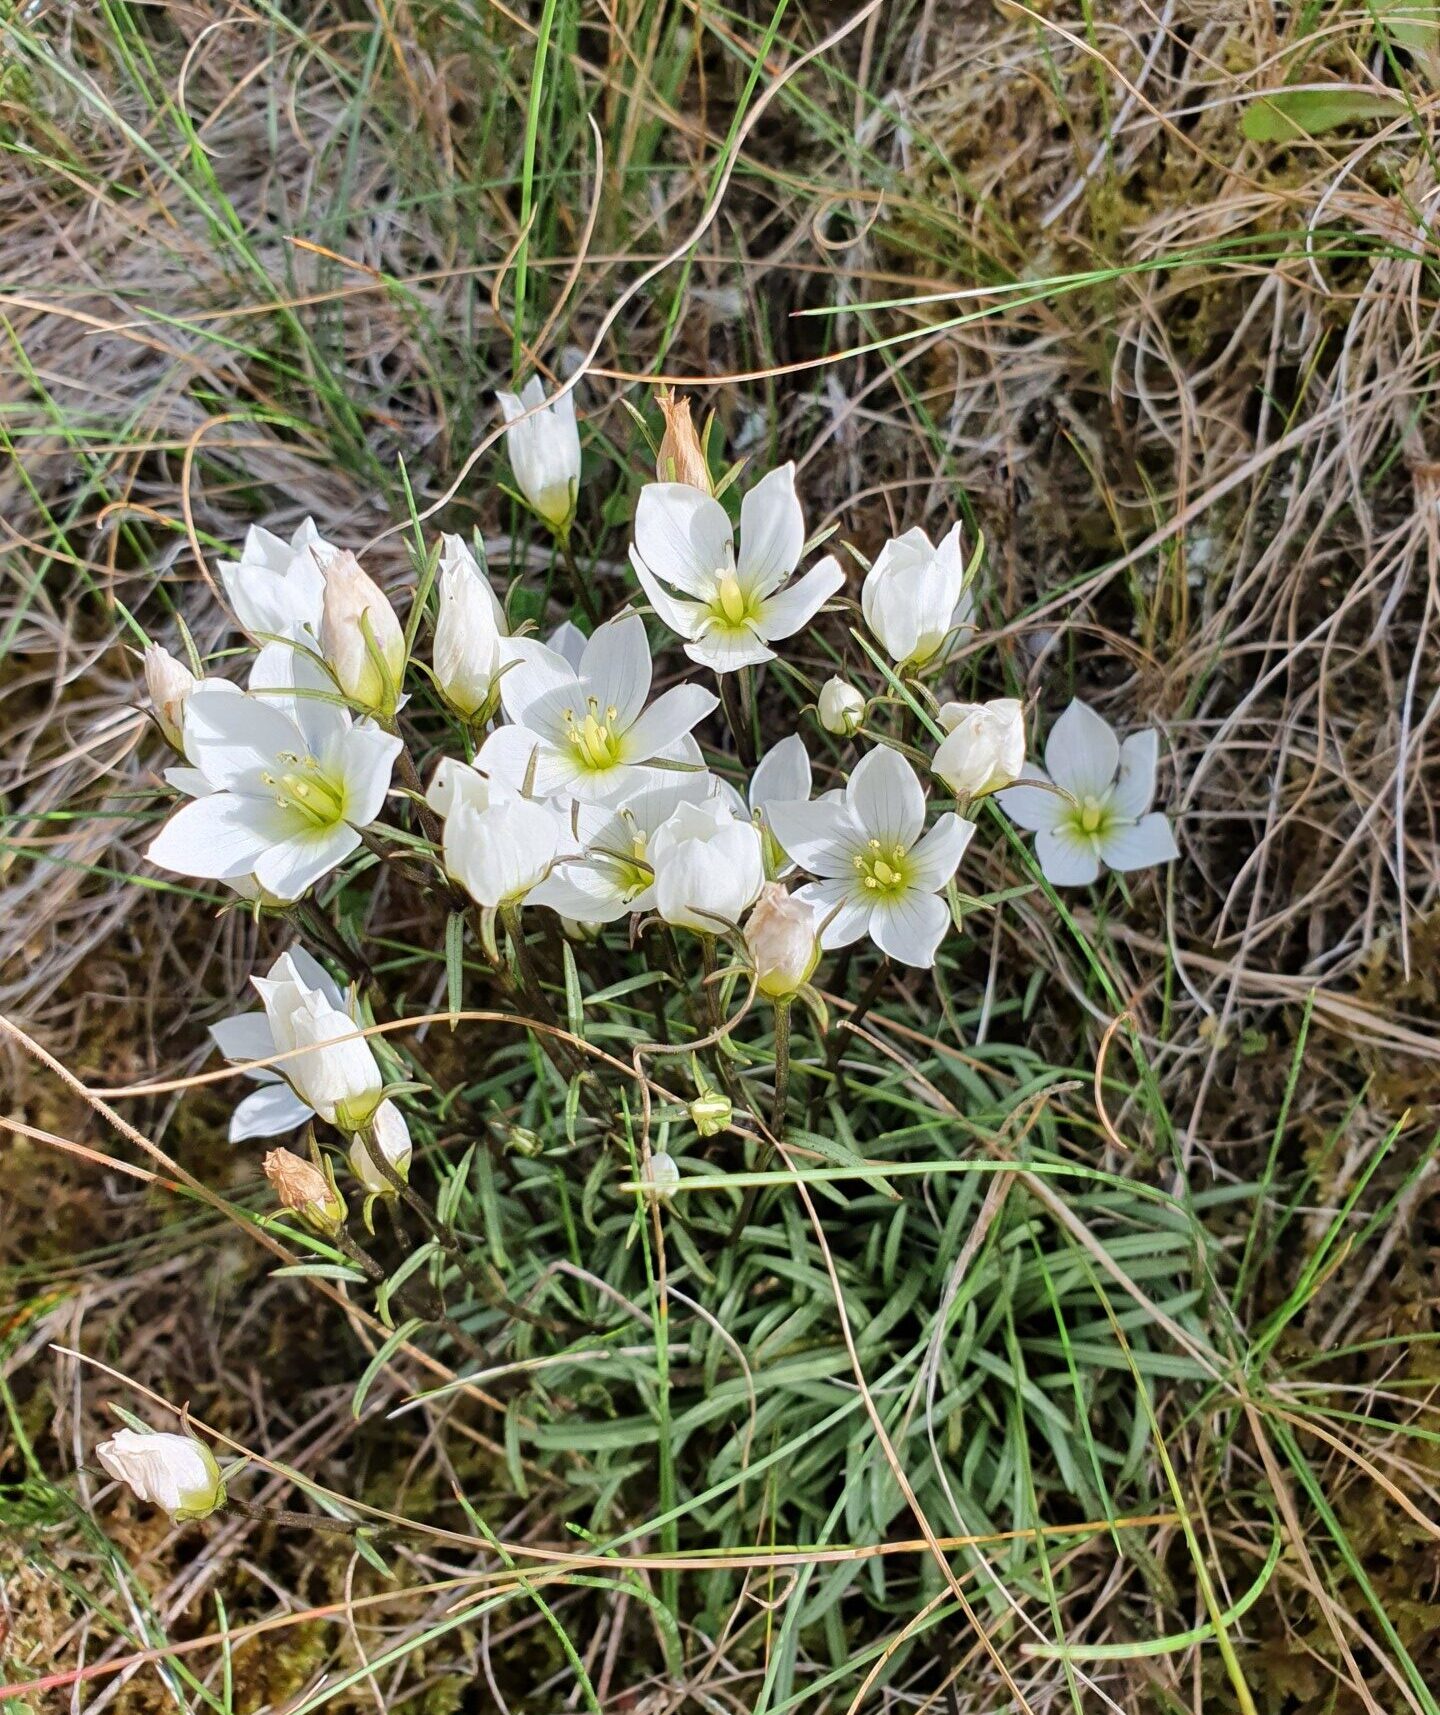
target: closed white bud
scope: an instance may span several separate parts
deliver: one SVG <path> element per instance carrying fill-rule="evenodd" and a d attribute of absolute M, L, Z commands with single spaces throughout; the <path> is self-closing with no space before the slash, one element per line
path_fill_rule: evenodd
<path fill-rule="evenodd" d="M 147 693 L 152 709 L 167 740 L 177 750 L 183 750 L 184 710 L 190 694 L 199 682 L 187 667 L 159 644 L 148 644 L 144 654 L 144 670 Z"/>
<path fill-rule="evenodd" d="M 788 893 L 783 886 L 773 882 L 765 887 L 745 926 L 745 941 L 754 967 L 759 991 L 774 1000 L 788 1000 L 808 982 L 819 960 L 820 948 L 814 909 L 808 903 Z"/>
<path fill-rule="evenodd" d="M 681 1178 L 680 1167 L 666 1151 L 652 1154 L 643 1172 L 648 1196 L 654 1201 L 664 1203 L 670 1201 Z"/>
<path fill-rule="evenodd" d="M 980 704 L 947 703 L 939 710 L 939 723 L 948 731 L 931 764 L 932 770 L 960 798 L 973 799 L 1009 786 L 1022 774 L 1025 761 L 1024 705 L 1017 699 L 1003 698 Z"/>
<path fill-rule="evenodd" d="M 488 908 L 516 906 L 547 875 L 559 851 L 562 826 L 557 816 L 543 805 L 521 797 L 493 798 L 486 808 L 478 808 L 476 800 L 457 796 L 445 822 L 443 849 L 445 868 L 478 903 Z"/>
<path fill-rule="evenodd" d="M 351 1169 L 367 1193 L 382 1196 L 395 1195 L 395 1189 L 376 1163 L 376 1152 L 391 1166 L 402 1181 L 407 1181 L 413 1150 L 409 1129 L 402 1113 L 393 1101 L 386 1099 L 375 1110 L 372 1119 L 361 1135 L 355 1137 L 348 1152 Z"/>
<path fill-rule="evenodd" d="M 342 693 L 362 708 L 388 719 L 394 714 L 405 664 L 404 634 L 390 601 L 352 553 L 343 550 L 327 560 L 323 568 L 324 590 L 319 640 L 321 651 Z"/>
<path fill-rule="evenodd" d="M 861 602 L 865 623 L 890 656 L 905 671 L 915 671 L 942 660 L 948 644 L 972 629 L 973 603 L 966 587 L 959 524 L 933 547 L 924 531 L 916 527 L 885 543 L 862 583 Z"/>
<path fill-rule="evenodd" d="M 502 610 L 489 583 L 471 551 L 458 535 L 446 535 L 442 540 L 438 588 L 438 607 L 432 655 L 432 663 L 438 688 L 449 705 L 466 720 L 488 718 L 498 696 L 498 677 L 504 660 L 503 641 L 507 634 Z"/>
<path fill-rule="evenodd" d="M 838 677 L 830 677 L 822 687 L 818 701 L 818 712 L 820 723 L 824 729 L 838 736 L 853 736 L 863 724 L 867 707 L 865 698 L 855 687 Z"/>
<path fill-rule="evenodd" d="M 538 377 L 532 377 L 519 395 L 502 391 L 496 394 L 506 421 L 507 450 L 516 482 L 524 499 L 557 536 L 566 535 L 574 518 L 580 473 L 581 453 L 572 392 L 567 392 L 547 407 L 543 387 Z"/>
<path fill-rule="evenodd" d="M 140 1432 L 126 1428 L 96 1447 L 96 1457 L 109 1476 L 129 1487 L 141 1500 L 160 1507 L 176 1522 L 203 1518 L 224 1504 L 226 1487 L 212 1452 L 193 1436 L 160 1432 Z"/>
<path fill-rule="evenodd" d="M 723 1093 L 708 1088 L 689 1104 L 689 1112 L 696 1129 L 702 1137 L 714 1137 L 730 1125 L 733 1111 L 731 1102 Z"/>
<path fill-rule="evenodd" d="M 737 921 L 754 901 L 765 882 L 762 837 L 752 822 L 739 820 L 723 799 L 711 798 L 696 804 L 682 803 L 650 839 L 647 856 L 654 872 L 657 910 L 665 922 L 703 934 L 716 935 Z"/>

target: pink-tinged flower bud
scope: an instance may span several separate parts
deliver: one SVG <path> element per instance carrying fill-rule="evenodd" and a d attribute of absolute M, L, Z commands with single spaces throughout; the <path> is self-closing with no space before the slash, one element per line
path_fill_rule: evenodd
<path fill-rule="evenodd" d="M 948 730 L 931 765 L 933 772 L 960 798 L 973 799 L 1009 786 L 1021 775 L 1025 761 L 1024 706 L 1019 700 L 1006 698 L 979 704 L 946 703 L 939 711 L 939 723 Z"/>
<path fill-rule="evenodd" d="M 701 442 L 692 423 L 690 401 L 667 390 L 656 397 L 664 418 L 665 428 L 657 456 L 657 479 L 663 483 L 679 483 L 713 495 L 713 486 Z"/>
<path fill-rule="evenodd" d="M 109 1476 L 127 1485 L 142 1500 L 160 1507 L 177 1522 L 203 1518 L 225 1504 L 225 1485 L 212 1452 L 191 1435 L 137 1431 L 126 1428 L 96 1447 L 96 1457 Z"/>
<path fill-rule="evenodd" d="M 319 639 L 322 653 L 342 693 L 362 708 L 388 719 L 394 714 L 406 661 L 403 630 L 390 601 L 352 553 L 342 550 L 323 565 L 324 592 Z"/>
<path fill-rule="evenodd" d="M 191 693 L 199 682 L 188 668 L 162 646 L 153 643 L 148 645 L 144 653 L 144 669 L 147 692 L 153 711 L 168 742 L 177 750 L 183 750 L 183 730 L 185 706 Z"/>
<path fill-rule="evenodd" d="M 755 969 L 758 990 L 773 1000 L 789 1000 L 809 981 L 819 960 L 820 950 L 815 912 L 808 903 L 789 893 L 780 884 L 772 883 L 765 887 L 745 926 L 745 942 Z"/>

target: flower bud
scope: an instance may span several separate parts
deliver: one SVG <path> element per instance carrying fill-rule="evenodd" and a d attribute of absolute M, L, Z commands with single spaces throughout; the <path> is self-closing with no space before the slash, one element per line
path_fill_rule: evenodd
<path fill-rule="evenodd" d="M 1024 706 L 1019 700 L 1006 698 L 979 704 L 948 703 L 939 710 L 939 722 L 947 731 L 931 765 L 933 772 L 951 788 L 957 798 L 973 799 L 1011 785 L 1023 771 L 1025 760 Z"/>
<path fill-rule="evenodd" d="M 300 1217 L 305 1224 L 323 1235 L 332 1236 L 343 1226 L 347 1213 L 346 1205 L 332 1179 L 313 1164 L 288 1149 L 280 1148 L 266 1153 L 262 1166 L 281 1206 Z"/>
<path fill-rule="evenodd" d="M 799 991 L 812 975 L 821 955 L 814 910 L 806 901 L 788 893 L 782 886 L 773 882 L 765 887 L 745 926 L 745 940 L 755 971 L 758 990 L 773 1000 L 787 1000 Z"/>
<path fill-rule="evenodd" d="M 539 1157 L 544 1151 L 544 1140 L 532 1129 L 512 1124 L 505 1131 L 505 1142 L 508 1148 L 524 1158 L 531 1159 Z"/>
<path fill-rule="evenodd" d="M 506 421 L 507 449 L 515 479 L 524 499 L 557 536 L 566 536 L 574 519 L 581 465 L 581 453 L 572 392 L 564 393 L 554 404 L 546 406 L 544 388 L 538 377 L 532 377 L 519 395 L 503 391 L 496 394 Z"/>
<path fill-rule="evenodd" d="M 643 1171 L 647 1197 L 654 1202 L 669 1203 L 681 1178 L 680 1167 L 667 1152 L 655 1152 L 650 1158 Z"/>
<path fill-rule="evenodd" d="M 466 720 L 485 720 L 493 711 L 498 694 L 498 676 L 503 663 L 504 615 L 486 576 L 460 536 L 446 535 L 442 540 L 438 590 L 438 608 L 431 659 L 438 688 L 449 705 Z"/>
<path fill-rule="evenodd" d="M 190 694 L 199 682 L 187 667 L 160 645 L 152 643 L 144 651 L 144 672 L 148 697 L 159 724 L 168 742 L 177 750 L 183 750 L 183 727 L 185 706 Z"/>
<path fill-rule="evenodd" d="M 657 456 L 657 478 L 661 483 L 674 482 L 696 488 L 707 494 L 713 494 L 713 486 L 702 445 L 691 421 L 690 401 L 667 390 L 657 395 L 657 402 L 664 416 L 665 428 Z"/>
<path fill-rule="evenodd" d="M 278 1052 L 285 1054 L 296 1049 L 306 1050 L 281 1061 L 279 1069 L 303 1101 L 325 1120 L 350 1134 L 360 1131 L 369 1122 L 383 1096 L 383 1079 L 371 1048 L 351 1015 L 334 1007 L 324 993 L 289 983 L 254 979 L 263 997 Z"/>
<path fill-rule="evenodd" d="M 700 1135 L 708 1138 L 718 1134 L 730 1125 L 733 1111 L 731 1101 L 720 1092 L 712 1089 L 706 1089 L 689 1104 L 690 1117 Z"/>
<path fill-rule="evenodd" d="M 402 1180 L 407 1182 L 413 1149 L 407 1124 L 400 1110 L 392 1100 L 386 1099 L 376 1108 L 368 1127 L 356 1128 L 363 1133 L 355 1137 L 349 1150 L 349 1161 L 353 1172 L 368 1194 L 383 1196 L 395 1195 L 395 1189 L 377 1165 L 374 1156 L 378 1152 Z"/>
<path fill-rule="evenodd" d="M 863 723 L 866 711 L 866 700 L 858 690 L 838 677 L 830 677 L 822 687 L 818 701 L 818 712 L 820 723 L 824 729 L 838 736 L 853 736 Z"/>
<path fill-rule="evenodd" d="M 125 1428 L 95 1448 L 97 1459 L 110 1477 L 130 1487 L 139 1499 L 160 1507 L 176 1522 L 203 1518 L 225 1504 L 225 1485 L 212 1451 L 190 1435 L 155 1432 L 140 1432 Z"/>
<path fill-rule="evenodd" d="M 344 550 L 332 556 L 323 566 L 324 592 L 319 638 L 321 651 L 342 693 L 362 708 L 388 718 L 394 714 L 406 660 L 403 631 L 391 603 L 353 554 Z"/>

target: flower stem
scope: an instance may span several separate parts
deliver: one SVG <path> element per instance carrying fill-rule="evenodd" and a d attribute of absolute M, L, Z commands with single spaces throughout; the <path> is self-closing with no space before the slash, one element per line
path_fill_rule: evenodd
<path fill-rule="evenodd" d="M 786 1129 L 790 1066 L 790 1002 L 786 999 L 776 1001 L 774 1010 L 775 1082 L 770 1128 L 777 1141 L 783 1141 Z"/>
<path fill-rule="evenodd" d="M 593 627 L 601 624 L 600 611 L 588 579 L 582 572 L 571 544 L 570 535 L 568 531 L 556 538 L 568 574 L 572 592 Z"/>
<path fill-rule="evenodd" d="M 722 704 L 741 764 L 748 769 L 755 767 L 756 757 L 752 732 L 745 718 L 741 692 L 734 673 L 719 673 L 717 678 Z"/>

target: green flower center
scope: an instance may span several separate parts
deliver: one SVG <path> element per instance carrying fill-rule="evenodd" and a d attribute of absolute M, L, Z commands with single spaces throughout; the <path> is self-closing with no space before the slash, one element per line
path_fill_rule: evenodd
<path fill-rule="evenodd" d="M 740 629 L 757 615 L 759 603 L 741 587 L 735 574 L 729 571 L 719 579 L 716 593 L 710 604 L 712 616 L 728 629 L 735 630 Z"/>
<path fill-rule="evenodd" d="M 1066 819 L 1075 833 L 1093 839 L 1102 838 L 1108 830 L 1114 819 L 1108 803 L 1103 799 L 1087 796 L 1078 800 L 1074 809 L 1068 813 Z"/>
<path fill-rule="evenodd" d="M 647 839 L 631 822 L 630 851 L 595 850 L 592 856 L 603 860 L 612 884 L 620 895 L 627 903 L 650 886 L 653 880 L 653 870 L 646 859 Z M 626 821 L 631 820 L 626 811 Z"/>
<path fill-rule="evenodd" d="M 589 698 L 588 711 L 578 722 L 572 710 L 565 710 L 564 715 L 568 739 L 582 765 L 589 770 L 606 770 L 618 764 L 621 756 L 621 734 L 614 728 L 619 712 L 613 705 L 605 709 L 602 718 L 597 699 Z"/>
<path fill-rule="evenodd" d="M 345 820 L 345 791 L 343 781 L 327 775 L 313 755 L 299 756 L 294 753 L 281 753 L 276 760 L 283 765 L 282 773 L 261 772 L 262 782 L 273 791 L 279 807 L 296 813 L 309 825 L 317 829 L 332 827 Z"/>
<path fill-rule="evenodd" d="M 865 852 L 856 855 L 852 861 L 863 886 L 870 894 L 878 896 L 891 896 L 906 890 L 910 880 L 907 848 L 900 844 L 882 848 L 881 841 L 871 838 Z"/>

